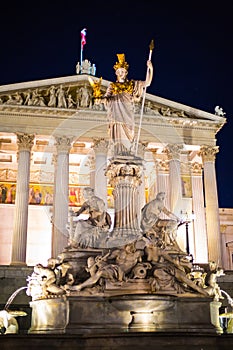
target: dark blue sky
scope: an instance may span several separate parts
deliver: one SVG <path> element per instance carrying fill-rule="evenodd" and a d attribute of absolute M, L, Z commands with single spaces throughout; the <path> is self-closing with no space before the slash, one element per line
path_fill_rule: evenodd
<path fill-rule="evenodd" d="M 8 1 L 1 5 L 0 22 L 1 43 L 0 66 L 0 85 L 4 84 L 74 75 L 76 63 L 80 60 L 80 30 L 87 27 L 87 43 L 84 48 L 84 57 L 96 64 L 97 70 L 96 75 L 108 80 L 116 80 L 112 66 L 116 60 L 116 53 L 124 52 L 129 66 L 129 78 L 145 79 L 148 46 L 152 38 L 155 42 L 155 48 L 152 59 L 155 69 L 155 73 L 152 85 L 148 89 L 149 93 L 213 113 L 216 105 L 221 106 L 226 113 L 227 123 L 217 135 L 217 144 L 220 148 L 216 163 L 220 207 L 233 207 L 233 188 L 232 184 L 233 174 L 233 59 L 233 1 L 223 0 L 215 4 L 211 1 L 168 1 L 144 0 L 139 3 L 131 0 L 118 1 L 42 1 L 38 2 L 23 0 L 14 4 Z"/>

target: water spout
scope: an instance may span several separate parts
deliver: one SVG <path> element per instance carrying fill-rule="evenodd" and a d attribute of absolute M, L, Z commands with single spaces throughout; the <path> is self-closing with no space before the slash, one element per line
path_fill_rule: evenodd
<path fill-rule="evenodd" d="M 230 306 L 233 307 L 233 300 L 228 293 L 223 290 L 219 290 L 221 291 L 221 293 L 225 294 L 225 295 L 227 298 L 227 300 Z"/>
<path fill-rule="evenodd" d="M 10 305 L 13 301 L 16 296 L 21 290 L 26 289 L 27 289 L 27 286 L 25 287 L 26 286 L 18 288 L 13 294 L 12 292 L 12 294 L 8 299 L 5 305 L 4 310 L 6 310 L 7 311 Z"/>

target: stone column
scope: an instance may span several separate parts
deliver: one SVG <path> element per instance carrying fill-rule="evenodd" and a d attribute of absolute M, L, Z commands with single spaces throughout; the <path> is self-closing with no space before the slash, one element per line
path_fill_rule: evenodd
<path fill-rule="evenodd" d="M 92 140 L 94 141 L 93 145 L 93 149 L 95 153 L 95 186 L 94 191 L 95 189 L 95 195 L 99 197 L 104 200 L 107 209 L 107 178 L 105 174 L 107 166 L 107 161 L 108 143 L 105 139 L 101 138 Z"/>
<path fill-rule="evenodd" d="M 154 199 L 156 195 L 158 192 L 158 179 L 157 162 L 157 148 L 153 149 L 150 148 L 151 153 L 153 158 L 154 164 L 154 182 L 153 179 L 149 179 L 150 188 L 149 186 L 148 190 L 148 202 L 149 202 Z"/>
<path fill-rule="evenodd" d="M 194 224 L 194 235 L 195 249 L 194 253 L 195 257 L 195 261 L 198 263 L 208 263 L 208 253 L 207 236 L 206 227 L 205 210 L 203 189 L 202 166 L 202 164 L 196 162 L 191 164 L 192 184 L 192 206 L 195 217 L 193 224 Z"/>
<path fill-rule="evenodd" d="M 145 173 L 143 169 L 142 170 L 141 179 L 141 183 L 140 183 L 138 188 L 139 194 L 139 204 L 140 210 L 142 209 L 146 202 L 145 189 Z M 138 148 L 138 156 L 143 160 L 144 160 L 146 148 L 147 148 L 148 143 L 139 143 Z"/>
<path fill-rule="evenodd" d="M 11 265 L 26 265 L 26 258 L 27 238 L 28 216 L 29 185 L 30 175 L 30 165 L 31 151 L 33 144 L 34 139 L 34 135 L 32 135 L 17 133 L 18 155 L 18 164 L 17 181 L 16 192 L 15 211 L 13 231 L 12 253 L 11 260 Z"/>
<path fill-rule="evenodd" d="M 68 220 L 68 202 L 69 170 L 69 152 L 71 147 L 71 143 L 72 139 L 67 137 L 55 137 L 56 141 L 57 158 L 56 162 L 55 179 L 54 207 L 53 227 L 52 248 L 52 256 L 55 257 L 60 253 L 68 243 L 68 232 L 67 228 Z"/>
<path fill-rule="evenodd" d="M 204 166 L 204 177 L 205 193 L 206 215 L 207 230 L 208 242 L 209 260 L 217 263 L 221 266 L 222 262 L 221 245 L 220 229 L 219 212 L 218 200 L 217 187 L 215 167 L 215 157 L 218 152 L 218 146 L 207 146 L 205 145 L 200 148 L 200 154 L 202 158 Z"/>
<path fill-rule="evenodd" d="M 182 148 L 183 150 L 183 145 L 175 144 L 168 144 L 165 149 L 165 153 L 167 154 L 169 162 L 169 169 L 170 191 L 170 210 L 175 213 L 179 214 L 181 209 L 180 207 L 182 199 L 181 177 L 180 164 L 180 155 Z"/>
<path fill-rule="evenodd" d="M 107 174 L 111 185 L 114 189 L 114 203 L 115 209 L 114 226 L 112 236 L 112 244 L 123 245 L 130 241 L 135 240 L 141 235 L 140 230 L 140 208 L 138 187 L 141 182 L 142 168 L 142 163 L 140 159 L 134 161 L 134 163 L 124 163 L 112 162 L 107 169 Z"/>
<path fill-rule="evenodd" d="M 89 165 L 90 169 L 90 187 L 94 189 L 95 189 L 95 158 L 94 154 L 92 154 L 88 156 Z"/>
<path fill-rule="evenodd" d="M 159 158 L 156 162 L 157 182 L 157 193 L 161 192 L 165 192 L 166 194 L 165 200 L 164 203 L 166 207 L 170 207 L 170 191 L 169 164 L 167 160 L 159 160 Z"/>

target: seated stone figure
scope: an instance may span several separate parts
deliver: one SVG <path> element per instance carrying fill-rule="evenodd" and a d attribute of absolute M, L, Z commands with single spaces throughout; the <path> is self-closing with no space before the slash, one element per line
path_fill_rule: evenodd
<path fill-rule="evenodd" d="M 168 247 L 172 248 L 176 250 L 181 251 L 176 241 L 177 226 L 180 221 L 178 217 L 167 209 L 164 204 L 165 195 L 164 191 L 157 194 L 156 198 L 148 203 L 142 208 L 141 215 L 141 228 L 144 234 L 147 235 L 154 234 L 162 240 L 165 248 Z M 172 219 L 160 219 L 161 212 L 165 214 L 169 217 Z"/>
<path fill-rule="evenodd" d="M 107 213 L 104 201 L 100 198 L 94 195 L 94 191 L 91 187 L 87 187 L 83 189 L 83 194 L 85 201 L 81 207 L 74 215 L 78 216 L 83 213 L 87 213 L 89 216 L 87 220 L 80 219 L 77 223 L 74 234 L 70 237 L 70 241 L 69 243 L 70 247 L 79 247 L 84 248 L 91 247 L 95 247 L 95 244 L 99 237 L 102 232 L 107 232 L 111 226 L 111 216 Z"/>

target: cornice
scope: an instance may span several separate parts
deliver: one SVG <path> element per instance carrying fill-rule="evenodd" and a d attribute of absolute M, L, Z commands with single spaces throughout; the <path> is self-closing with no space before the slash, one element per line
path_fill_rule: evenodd
<path fill-rule="evenodd" d="M 39 135 L 70 135 L 71 133 L 79 139 L 84 139 L 87 141 L 94 137 L 106 138 L 108 127 L 106 112 L 101 112 L 86 110 L 73 111 L 61 110 L 56 115 L 56 111 L 51 112 L 48 108 L 43 111 L 41 106 L 34 114 L 31 107 L 29 114 L 24 107 L 17 107 L 18 110 L 13 109 L 13 112 L 2 110 L 0 105 L 0 132 L 4 133 L 27 132 Z M 164 144 L 171 143 L 181 143 L 193 145 L 195 144 L 200 145 L 202 144 L 215 145 L 216 141 L 216 135 L 219 125 L 213 122 L 204 122 L 200 121 L 194 124 L 196 126 L 173 122 L 172 119 L 168 122 L 154 116 L 146 120 L 143 120 L 140 138 L 142 142 L 159 142 Z M 136 120 L 136 128 L 138 124 L 138 120 Z"/>
<path fill-rule="evenodd" d="M 80 108 L 78 109 L 54 108 L 45 107 L 29 106 L 22 106 L 0 105 L 0 116 L 27 118 L 33 118 L 37 117 L 46 118 L 72 118 L 82 120 L 86 120 L 99 122 L 104 121 L 106 124 L 106 111 L 97 111 L 89 109 L 84 109 Z M 163 117 L 159 115 L 144 115 L 143 118 L 143 124 L 146 125 L 165 126 L 168 127 L 170 126 L 180 128 L 193 128 L 197 129 L 200 128 L 213 129 L 217 132 L 223 127 L 224 123 L 220 123 L 219 121 L 207 120 L 192 120 L 187 118 L 171 117 Z M 135 125 L 139 124 L 139 120 L 140 116 L 136 114 L 135 119 Z"/>
<path fill-rule="evenodd" d="M 193 120 L 188 118 L 170 117 L 163 117 L 159 115 L 145 115 L 147 116 L 143 116 L 143 124 L 145 125 L 149 125 L 153 124 L 163 126 L 161 125 L 168 126 L 172 125 L 170 126 L 181 128 L 193 128 L 197 129 L 199 128 L 214 129 L 218 131 L 218 130 L 222 128 L 225 123 L 225 122 L 221 123 L 218 121 L 210 120 L 206 120 L 202 119 L 198 120 L 197 119 Z M 135 122 L 137 125 L 139 121 L 139 117 L 137 114 L 135 118 Z"/>

